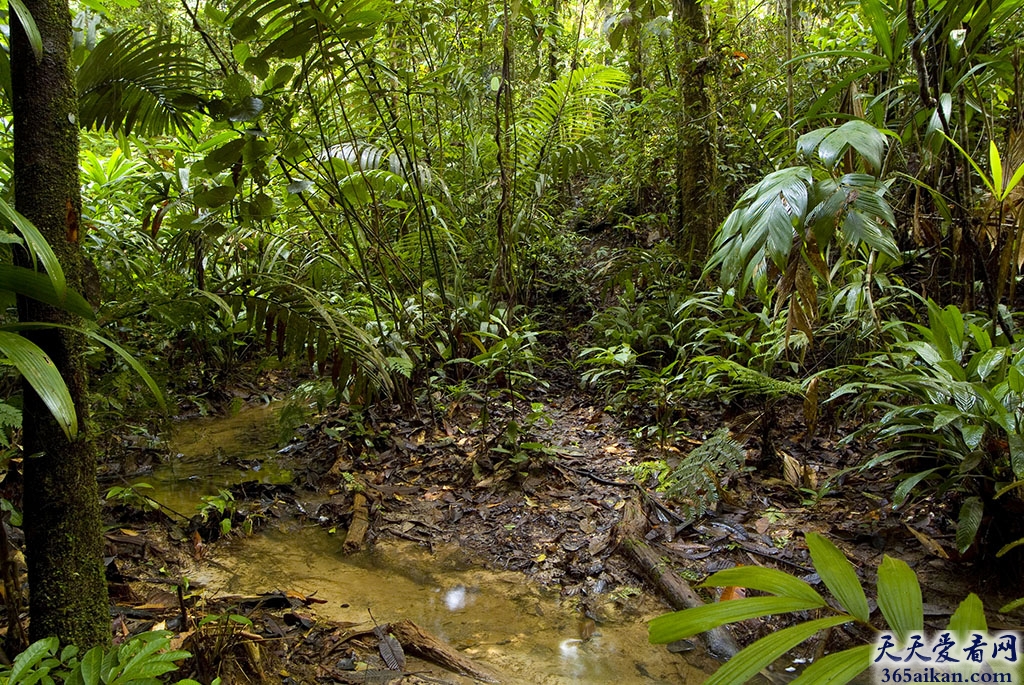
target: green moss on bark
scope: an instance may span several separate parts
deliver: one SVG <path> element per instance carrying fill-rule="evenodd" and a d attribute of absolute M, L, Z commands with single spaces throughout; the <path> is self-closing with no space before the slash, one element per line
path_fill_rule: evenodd
<path fill-rule="evenodd" d="M 30 598 L 30 639 L 35 640 L 51 635 L 84 648 L 110 641 L 109 606 L 102 563 L 102 527 L 96 472 L 96 452 L 88 436 L 86 345 L 83 336 L 64 330 L 33 331 L 29 337 L 48 353 L 67 384 L 78 413 L 79 437 L 69 441 L 35 392 L 26 385 L 24 407 L 24 513 Z M 36 225 L 52 246 L 65 271 L 69 286 L 80 290 L 84 273 L 79 231 L 81 204 L 78 170 L 77 94 L 70 63 L 71 19 L 66 0 L 26 0 L 43 40 L 43 58 L 37 60 L 18 21 L 11 21 L 11 56 L 14 127 L 14 176 L 16 208 Z M 72 324 L 81 323 L 71 314 L 19 296 L 19 316 L 22 320 Z"/>

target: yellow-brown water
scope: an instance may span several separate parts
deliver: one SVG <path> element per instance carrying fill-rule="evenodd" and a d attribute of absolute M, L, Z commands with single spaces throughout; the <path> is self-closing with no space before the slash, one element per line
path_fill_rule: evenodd
<path fill-rule="evenodd" d="M 194 575 L 211 593 L 248 594 L 277 590 L 313 594 L 327 603 L 314 606 L 317 615 L 337 620 L 364 623 L 370 628 L 368 610 L 380 623 L 410 619 L 495 673 L 503 683 L 562 684 L 700 683 L 708 676 L 661 646 L 648 644 L 645 621 L 665 611 L 659 603 L 643 596 L 620 598 L 607 594 L 595 602 L 605 619 L 588 640 L 581 639 L 579 613 L 560 601 L 559 596 L 531 584 L 522 574 L 482 569 L 471 564 L 455 546 L 440 548 L 434 554 L 413 544 L 379 544 L 370 552 L 349 556 L 341 554 L 342 538 L 315 527 L 293 525 L 246 539 L 239 539 L 218 550 L 217 565 Z"/>
<path fill-rule="evenodd" d="M 154 487 L 143 492 L 170 509 L 187 517 L 194 515 L 202 497 L 217 494 L 218 490 L 245 481 L 257 481 L 277 484 L 290 482 L 293 474 L 278 463 L 276 441 L 278 433 L 276 406 L 267 404 L 246 408 L 230 416 L 200 418 L 182 422 L 174 427 L 167 438 L 171 454 L 167 461 L 156 466 L 152 472 L 136 479 Z"/>
<path fill-rule="evenodd" d="M 206 586 L 206 592 L 250 595 L 275 590 L 290 590 L 327 600 L 314 608 L 320 616 L 341 621 L 368 622 L 368 608 L 380 623 L 410 619 L 493 671 L 505 683 L 560 685 L 565 684 L 700 683 L 708 675 L 686 663 L 683 658 L 647 641 L 646 621 L 667 609 L 645 595 L 609 594 L 587 599 L 592 610 L 603 619 L 598 625 L 581 625 L 578 606 L 530 583 L 523 574 L 482 569 L 453 545 L 440 547 L 433 553 L 414 544 L 384 543 L 356 556 L 341 554 L 342 530 L 334 536 L 319 526 L 290 522 L 217 547 L 211 563 L 194 570 L 190 577 Z M 198 419 L 179 424 L 168 439 L 173 457 L 142 480 L 154 486 L 153 497 L 172 509 L 191 516 L 203 497 L 240 481 L 287 482 L 292 475 L 278 465 L 275 444 L 277 424 L 273 406 L 245 409 L 231 417 Z M 445 675 L 452 682 L 471 682 Z M 238 461 L 251 465 L 240 470 Z"/>

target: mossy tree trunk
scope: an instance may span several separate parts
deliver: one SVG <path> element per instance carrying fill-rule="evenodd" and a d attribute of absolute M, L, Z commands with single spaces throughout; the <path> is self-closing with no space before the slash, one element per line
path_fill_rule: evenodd
<path fill-rule="evenodd" d="M 679 109 L 677 119 L 676 172 L 676 222 L 677 244 L 693 256 L 698 271 L 702 268 L 703 260 L 711 243 L 715 220 L 714 186 L 715 182 L 715 168 L 711 104 L 704 79 L 714 67 L 715 61 L 708 53 L 708 30 L 703 8 L 699 0 L 673 0 L 675 48 L 677 53 Z"/>
<path fill-rule="evenodd" d="M 109 605 L 102 561 L 101 521 L 94 448 L 88 438 L 87 383 L 84 336 L 54 327 L 28 334 L 51 358 L 68 386 L 78 414 L 79 436 L 69 441 L 31 386 L 24 384 L 24 521 L 30 597 L 30 639 L 54 636 L 84 648 L 110 641 Z M 80 223 L 81 204 L 78 159 L 77 94 L 70 62 L 72 26 L 67 0 L 25 0 L 42 37 L 43 55 L 38 60 L 20 23 L 13 16 L 10 22 L 14 133 L 14 179 L 16 208 L 36 225 L 54 249 L 66 273 L 69 287 L 82 290 L 84 269 Z M 75 325 L 78 317 L 28 298 L 17 298 L 20 320 Z"/>

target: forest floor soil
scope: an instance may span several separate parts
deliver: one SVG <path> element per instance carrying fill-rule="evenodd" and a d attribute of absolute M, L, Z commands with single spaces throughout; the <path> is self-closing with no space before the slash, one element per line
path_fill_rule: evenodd
<path fill-rule="evenodd" d="M 809 437 L 798 408 L 776 411 L 766 430 L 761 416 L 711 404 L 689 408 L 683 430 L 660 442 L 641 441 L 597 398 L 563 381 L 511 401 L 506 394 L 484 403 L 472 398 L 411 412 L 398 408 L 355 415 L 347 410 L 325 412 L 300 429 L 288 452 L 296 475 L 291 485 L 242 484 L 232 488 L 240 517 L 260 522 L 302 519 L 336 532 L 350 528 L 357 495 L 365 499 L 369 519 L 365 545 L 398 538 L 431 549 L 456 544 L 482 566 L 521 573 L 532 582 L 555 589 L 579 610 L 581 640 L 605 619 L 609 597 L 653 590 L 620 549 L 615 529 L 629 501 L 640 502 L 650 524 L 644 538 L 677 574 L 695 584 L 711 573 L 739 564 L 778 568 L 823 588 L 810 563 L 802 535 L 813 531 L 825 535 L 850 557 L 864 586 L 871 587 L 884 554 L 903 559 L 916 571 L 922 583 L 927 627 L 941 628 L 968 592 L 978 593 L 989 610 L 990 628 L 1018 629 L 1021 617 L 992 614 L 993 609 L 1016 597 L 1020 587 L 992 582 L 991 571 L 968 559 L 957 559 L 949 504 L 921 499 L 895 511 L 890 500 L 893 486 L 884 471 L 857 472 L 863 451 L 839 442 L 844 426 L 823 424 Z M 338 670 L 353 653 L 386 672 L 373 630 L 316 619 L 317 598 L 294 593 L 203 602 L 201 592 L 179 594 L 175 588 L 184 570 L 217 563 L 218 526 L 195 519 L 188 521 L 111 509 L 119 524 L 108 533 L 111 585 L 123 635 L 155 625 L 172 629 L 208 662 L 227 661 L 250 682 L 261 673 L 273 682 L 358 682 L 358 676 Z M 644 474 L 643 463 L 664 460 L 672 467 L 722 424 L 746 447 L 747 466 L 719 477 L 717 506 L 695 521 Z M 193 616 L 247 614 L 253 626 L 220 621 L 211 646 L 198 646 Z M 785 616 L 733 625 L 735 636 L 743 645 L 787 625 Z M 807 659 L 869 638 L 855 630 L 831 632 L 827 644 L 807 644 L 799 656 Z M 233 395 L 253 403 L 275 391 L 241 387 Z M 436 682 L 433 676 L 408 676 L 404 682 Z M 510 421 L 524 428 L 509 441 Z M 248 641 L 259 642 L 263 651 L 243 647 Z M 702 591 L 707 601 L 719 600 L 712 591 Z"/>

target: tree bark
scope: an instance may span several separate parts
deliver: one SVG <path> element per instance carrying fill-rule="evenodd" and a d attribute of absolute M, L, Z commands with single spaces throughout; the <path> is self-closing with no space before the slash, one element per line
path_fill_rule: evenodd
<path fill-rule="evenodd" d="M 85 649 L 110 641 L 109 605 L 102 563 L 101 515 L 96 472 L 96 453 L 88 437 L 87 382 L 84 336 L 70 331 L 52 328 L 25 334 L 47 353 L 66 382 L 77 411 L 79 434 L 69 441 L 33 388 L 24 383 L 24 523 L 30 597 L 30 639 L 54 636 Z M 80 225 L 81 204 L 78 159 L 77 93 L 70 62 L 71 20 L 67 0 L 25 0 L 42 37 L 43 55 L 38 61 L 20 22 L 13 18 L 10 23 L 13 102 L 15 207 L 44 234 L 63 266 L 69 287 L 82 291 L 84 273 Z M 81 323 L 77 316 L 19 295 L 18 308 L 20 320 L 73 325 Z M 26 265 L 26 255 L 20 254 L 19 261 Z"/>
<path fill-rule="evenodd" d="M 624 506 L 622 519 L 616 528 L 615 536 L 619 546 L 636 564 L 647 579 L 651 581 L 676 611 L 703 606 L 704 602 L 683 578 L 677 574 L 665 563 L 663 555 L 650 547 L 644 539 L 649 525 L 641 504 L 634 498 Z M 717 658 L 727 660 L 739 653 L 740 647 L 724 625 L 705 632 L 701 636 L 709 651 Z"/>
<path fill-rule="evenodd" d="M 679 111 L 677 119 L 676 192 L 676 230 L 679 247 L 686 247 L 698 271 L 703 268 L 703 260 L 710 245 L 715 221 L 714 181 L 715 169 L 710 102 L 704 78 L 713 67 L 714 60 L 708 55 L 708 38 L 707 23 L 700 0 L 674 0 L 673 5 L 678 72 Z"/>
<path fill-rule="evenodd" d="M 501 79 L 495 98 L 495 141 L 497 148 L 497 162 L 499 169 L 501 195 L 497 207 L 495 240 L 497 253 L 495 267 L 491 277 L 490 289 L 495 300 L 505 299 L 510 304 L 514 302 L 517 286 L 513 267 L 514 253 L 514 215 L 516 159 L 514 153 L 512 68 L 513 54 L 511 41 L 512 31 L 510 2 L 504 1 L 502 40 L 502 62 Z"/>
<path fill-rule="evenodd" d="M 408 619 L 389 624 L 387 628 L 402 645 L 405 651 L 432 663 L 437 664 L 453 672 L 471 677 L 479 681 L 491 683 L 498 682 L 497 678 L 435 636 Z"/>

